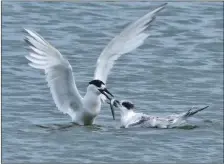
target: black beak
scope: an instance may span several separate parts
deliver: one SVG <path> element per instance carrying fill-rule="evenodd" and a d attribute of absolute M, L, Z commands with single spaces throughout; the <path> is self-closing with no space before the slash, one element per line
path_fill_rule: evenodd
<path fill-rule="evenodd" d="M 113 117 L 113 120 L 115 120 L 115 117 L 113 105 L 110 103 L 111 112 Z"/>
<path fill-rule="evenodd" d="M 118 100 L 114 100 L 114 101 L 113 100 L 109 103 L 110 104 L 110 108 L 111 108 L 112 116 L 113 116 L 113 120 L 115 120 L 115 114 L 114 114 L 114 105 L 115 107 L 118 107 L 118 104 L 120 104 L 120 102 Z M 113 102 L 112 102 L 113 101 Z"/>
<path fill-rule="evenodd" d="M 104 90 L 104 92 L 106 92 L 107 93 L 113 97 L 114 97 L 107 89 L 106 87 Z"/>
<path fill-rule="evenodd" d="M 105 89 L 98 89 L 99 91 L 107 97 L 107 99 L 111 100 L 111 99 L 108 95 L 108 94 L 112 96 L 113 98 L 114 96 L 106 89 L 108 88 L 103 88 Z"/>
<path fill-rule="evenodd" d="M 121 103 L 117 100 L 116 99 L 113 103 L 113 106 L 118 107 L 118 103 L 119 104 Z"/>
<path fill-rule="evenodd" d="M 107 99 L 111 102 L 112 98 L 109 97 L 108 94 L 112 96 L 113 98 L 114 96 L 105 88 L 103 89 L 99 89 L 100 92 L 107 97 Z M 110 103 L 110 105 L 113 118 L 115 121 L 115 116 L 113 106 L 110 102 L 109 105 Z"/>

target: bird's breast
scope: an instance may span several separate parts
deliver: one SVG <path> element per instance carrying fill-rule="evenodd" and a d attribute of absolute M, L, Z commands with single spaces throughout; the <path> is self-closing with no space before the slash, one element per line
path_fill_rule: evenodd
<path fill-rule="evenodd" d="M 87 115 L 91 115 L 95 116 L 99 114 L 101 106 L 101 102 L 99 101 L 98 101 L 91 100 L 89 101 L 88 102 L 84 104 L 84 108 L 85 112 Z"/>

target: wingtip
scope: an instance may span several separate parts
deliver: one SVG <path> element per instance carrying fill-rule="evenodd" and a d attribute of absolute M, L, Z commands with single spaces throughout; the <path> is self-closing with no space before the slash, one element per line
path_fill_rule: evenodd
<path fill-rule="evenodd" d="M 164 3 L 158 6 L 152 11 L 150 12 L 154 14 L 155 14 L 159 12 L 165 8 L 168 3 L 166 3 L 168 2 Z"/>
<path fill-rule="evenodd" d="M 165 7 L 168 3 L 167 2 L 162 4 L 158 7 Z"/>
<path fill-rule="evenodd" d="M 33 32 L 31 29 L 23 28 L 23 31 L 28 34 L 31 35 Z"/>
<path fill-rule="evenodd" d="M 209 107 L 209 106 L 208 104 L 205 108 L 204 106 L 205 109 Z"/>
<path fill-rule="evenodd" d="M 200 109 L 198 110 L 201 111 L 209 107 L 208 105 L 204 107 Z"/>
<path fill-rule="evenodd" d="M 23 32 L 29 33 L 28 32 L 30 31 L 26 28 L 23 28 Z"/>
<path fill-rule="evenodd" d="M 157 8 L 161 8 L 161 9 L 165 8 L 165 6 L 169 3 L 165 2 L 167 3 L 164 3 L 157 7 Z"/>

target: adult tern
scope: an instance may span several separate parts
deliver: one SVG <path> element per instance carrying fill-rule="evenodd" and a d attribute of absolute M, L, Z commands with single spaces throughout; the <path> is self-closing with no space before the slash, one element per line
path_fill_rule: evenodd
<path fill-rule="evenodd" d="M 82 125 L 90 125 L 94 122 L 95 118 L 99 113 L 101 109 L 101 99 L 104 103 L 108 95 L 114 96 L 106 89 L 106 84 L 107 78 L 112 67 L 115 61 L 122 55 L 132 51 L 141 45 L 149 35 L 146 30 L 150 26 L 151 22 L 155 19 L 156 14 L 160 11 L 165 7 L 166 3 L 157 8 L 141 17 L 132 23 L 123 30 L 119 35 L 115 36 L 103 50 L 98 58 L 95 71 L 93 80 L 89 82 L 86 93 L 84 97 L 81 96 L 76 86 L 71 65 L 67 59 L 65 59 L 59 51 L 49 43 L 40 35 L 34 31 L 27 29 L 24 30 L 28 34 L 25 39 L 25 40 L 29 47 L 29 55 L 25 56 L 30 62 L 29 65 L 34 68 L 44 70 L 46 76 L 46 80 L 50 89 L 53 99 L 58 109 L 62 112 L 69 115 L 75 123 Z"/>
<path fill-rule="evenodd" d="M 125 100 L 119 101 L 115 99 L 111 99 L 110 103 L 112 108 L 112 110 L 114 110 L 113 107 L 116 107 L 120 109 L 121 117 L 121 127 L 127 128 L 130 127 L 138 126 L 143 127 L 164 128 L 172 128 L 180 126 L 186 123 L 187 119 L 200 111 L 201 111 L 209 107 L 210 106 L 202 107 L 204 108 L 194 109 L 192 108 L 186 112 L 185 112 L 178 114 L 174 114 L 164 117 L 153 116 L 142 113 L 138 113 L 134 112 L 135 108 L 134 104 L 132 102 Z"/>

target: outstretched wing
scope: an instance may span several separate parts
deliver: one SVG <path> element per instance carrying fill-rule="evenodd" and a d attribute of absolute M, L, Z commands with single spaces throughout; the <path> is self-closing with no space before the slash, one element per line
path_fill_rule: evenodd
<path fill-rule="evenodd" d="M 74 76 L 73 78 L 72 68 L 68 61 L 63 57 L 59 51 L 48 43 L 45 39 L 35 32 L 27 29 L 25 29 L 28 35 L 26 36 L 25 40 L 29 47 L 29 55 L 25 56 L 30 62 L 29 65 L 34 68 L 44 70 L 46 75 L 46 79 L 50 88 L 51 93 L 54 101 L 57 107 L 61 112 L 69 114 L 72 110 L 76 111 L 82 107 L 82 98 L 78 91 L 76 86 Z"/>
<path fill-rule="evenodd" d="M 164 8 L 167 3 L 165 3 L 152 11 L 143 16 L 125 28 L 121 33 L 111 40 L 107 46 L 104 49 L 100 55 L 97 61 L 97 64 L 94 76 L 94 79 L 98 79 L 106 83 L 108 75 L 115 61 L 116 60 L 123 54 L 130 52 L 142 45 L 144 41 L 149 35 L 146 31 L 147 27 L 149 27 L 151 23 L 155 18 L 156 14 Z"/>

